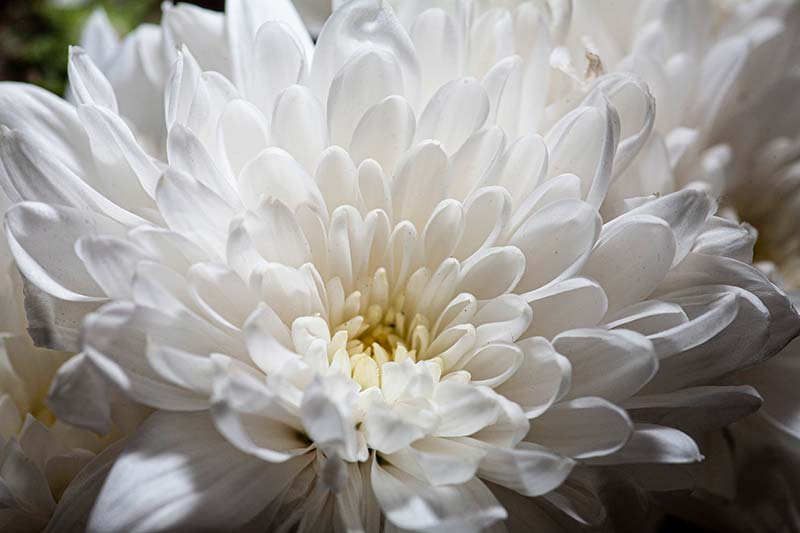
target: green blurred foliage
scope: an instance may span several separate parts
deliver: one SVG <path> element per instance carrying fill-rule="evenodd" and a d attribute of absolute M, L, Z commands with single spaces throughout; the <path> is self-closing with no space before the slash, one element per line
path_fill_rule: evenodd
<path fill-rule="evenodd" d="M 68 46 L 79 42 L 83 25 L 93 10 L 99 7 L 105 9 L 113 25 L 122 36 L 143 22 L 158 21 L 160 1 L 154 0 L 0 0 L 0 79 L 22 81 L 36 84 L 58 94 L 63 93 L 67 77 L 67 54 Z"/>

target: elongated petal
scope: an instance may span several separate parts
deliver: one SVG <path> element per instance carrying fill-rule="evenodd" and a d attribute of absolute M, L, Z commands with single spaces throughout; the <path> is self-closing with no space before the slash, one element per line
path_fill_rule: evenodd
<path fill-rule="evenodd" d="M 71 208 L 50 206 L 45 204 L 25 202 L 16 206 L 6 213 L 6 232 L 12 252 L 20 269 L 28 279 L 49 294 L 65 300 L 79 302 L 103 300 L 104 294 L 88 273 L 74 250 L 75 242 L 82 237 L 100 234 L 123 235 L 125 227 L 98 213 Z"/>
<path fill-rule="evenodd" d="M 161 529 L 228 528 L 243 525 L 255 516 L 279 494 L 306 465 L 310 459 L 303 457 L 276 466 L 247 456 L 234 448 L 218 434 L 206 412 L 190 415 L 161 412 L 151 416 L 128 442 L 110 471 L 89 519 L 89 529 L 107 531 L 149 531 Z M 232 503 L 221 508 L 213 504 L 235 492 L 241 496 Z"/>
<path fill-rule="evenodd" d="M 600 398 L 584 397 L 555 405 L 531 424 L 531 429 L 525 440 L 542 445 L 561 454 L 575 458 L 583 458 L 607 455 L 621 449 L 632 433 L 633 425 L 624 410 Z"/>
<path fill-rule="evenodd" d="M 396 468 L 391 466 L 382 467 L 376 459 L 372 465 L 371 480 L 378 503 L 389 521 L 400 528 L 427 532 L 440 531 L 445 528 L 467 531 L 476 531 L 506 517 L 506 512 L 483 483 L 476 479 L 460 485 L 447 485 L 436 487 L 426 484 Z"/>

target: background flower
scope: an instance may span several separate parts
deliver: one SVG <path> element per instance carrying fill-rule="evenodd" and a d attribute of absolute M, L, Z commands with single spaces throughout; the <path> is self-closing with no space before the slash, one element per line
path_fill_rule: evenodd
<path fill-rule="evenodd" d="M 88 498 L 89 505 L 79 509 L 65 493 L 77 474 L 104 449 L 137 423 L 136 417 L 125 416 L 117 408 L 115 428 L 102 437 L 89 430 L 76 428 L 58 419 L 49 408 L 47 398 L 56 373 L 70 358 L 71 354 L 35 347 L 26 330 L 28 325 L 23 307 L 23 282 L 13 262 L 5 240 L 0 249 L 0 262 L 4 266 L 0 286 L 4 305 L 0 321 L 0 444 L 0 480 L 4 493 L 3 508 L 0 514 L 0 524 L 5 532 L 26 532 L 43 531 L 53 515 L 74 516 L 91 508 L 92 499 Z M 4 211 L 9 201 L 3 197 Z M 78 398 L 84 402 L 92 398 Z"/>

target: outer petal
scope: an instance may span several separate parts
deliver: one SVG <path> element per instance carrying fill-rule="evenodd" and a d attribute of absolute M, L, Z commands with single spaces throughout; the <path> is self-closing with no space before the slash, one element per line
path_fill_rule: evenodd
<path fill-rule="evenodd" d="M 538 496 L 547 493 L 559 486 L 567 477 L 575 464 L 573 460 L 559 455 L 535 444 L 524 442 L 512 449 L 490 446 L 486 447 L 487 455 L 483 460 L 479 472 L 479 477 L 486 480 L 512 489 L 527 496 Z"/>
<path fill-rule="evenodd" d="M 419 81 L 419 65 L 413 43 L 400 24 L 388 3 L 383 0 L 377 2 L 370 0 L 357 0 L 345 3 L 329 18 L 318 39 L 316 44 L 311 72 L 311 88 L 323 104 L 327 104 L 328 89 L 334 77 L 347 60 L 355 55 L 357 51 L 367 48 L 388 52 L 400 62 L 407 94 L 412 105 L 415 105 Z"/>
<path fill-rule="evenodd" d="M 116 532 L 138 532 L 181 529 L 235 529 L 252 519 L 285 489 L 310 460 L 312 456 L 305 456 L 277 465 L 263 462 L 239 452 L 217 433 L 206 413 L 178 414 L 160 412 L 151 416 L 130 440 L 109 473 L 89 518 L 89 530 Z M 225 505 L 218 505 L 220 501 L 227 501 Z"/>
<path fill-rule="evenodd" d="M 477 533 L 487 526 L 506 517 L 506 512 L 483 483 L 476 479 L 460 485 L 431 486 L 391 466 L 382 467 L 376 459 L 372 466 L 371 479 L 376 498 L 388 520 L 398 527 L 417 531 L 432 532 L 449 531 L 454 530 Z"/>
<path fill-rule="evenodd" d="M 97 213 L 64 207 L 57 207 L 36 203 L 21 203 L 9 210 L 6 215 L 6 233 L 18 266 L 25 277 L 49 294 L 65 300 L 80 302 L 102 300 L 104 296 L 100 289 L 88 273 L 74 250 L 75 242 L 82 236 L 100 234 L 123 235 L 125 227 Z"/>
<path fill-rule="evenodd" d="M 632 423 L 624 410 L 600 398 L 586 397 L 556 404 L 531 423 L 531 429 L 526 437 L 527 441 L 534 442 L 564 455 L 575 458 L 583 458 L 607 455 L 620 449 L 627 441 L 633 429 Z"/>
<path fill-rule="evenodd" d="M 591 464 L 619 464 L 642 463 L 687 463 L 699 461 L 703 459 L 695 442 L 687 434 L 675 429 L 661 426 L 645 424 L 636 424 L 634 433 L 626 446 L 617 452 L 605 457 L 591 459 Z"/>
<path fill-rule="evenodd" d="M 658 368 L 658 360 L 652 347 L 652 343 L 640 334 L 624 330 L 608 331 L 600 329 L 570 330 L 555 338 L 553 342 L 555 349 L 569 359 L 572 366 L 572 386 L 567 397 L 572 398 L 589 395 L 602 397 L 612 401 L 618 401 L 629 397 L 638 391 L 655 375 Z"/>

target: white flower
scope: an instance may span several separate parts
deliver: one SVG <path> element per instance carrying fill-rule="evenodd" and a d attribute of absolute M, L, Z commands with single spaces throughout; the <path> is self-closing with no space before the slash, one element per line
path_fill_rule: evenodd
<path fill-rule="evenodd" d="M 346 530 L 476 531 L 505 519 L 512 532 L 563 522 L 599 523 L 606 514 L 596 492 L 610 466 L 647 482 L 648 465 L 692 463 L 702 456 L 687 431 L 723 425 L 759 407 L 753 388 L 722 385 L 731 373 L 774 354 L 799 332 L 800 321 L 783 295 L 745 261 L 750 240 L 728 250 L 708 245 L 710 231 L 732 240 L 738 231 L 716 222 L 716 205 L 705 193 L 689 189 L 653 200 L 612 219 L 599 216 L 611 181 L 635 162 L 654 122 L 652 99 L 643 83 L 623 73 L 579 81 L 586 96 L 563 102 L 548 59 L 564 35 L 565 12 L 526 4 L 511 17 L 485 18 L 488 29 L 455 46 L 463 29 L 444 11 L 424 11 L 406 31 L 385 2 L 356 0 L 336 9 L 313 46 L 289 2 L 231 2 L 224 18 L 192 8 L 181 12 L 199 26 L 168 20 L 158 38 L 183 47 L 170 66 L 163 97 L 164 134 L 145 127 L 153 109 L 126 108 L 116 86 L 80 48 L 70 53 L 70 84 L 76 107 L 31 87 L 5 83 L 0 90 L 2 186 L 18 203 L 5 217 L 8 239 L 22 274 L 53 299 L 48 344 L 80 351 L 81 370 L 61 373 L 62 382 L 93 391 L 82 378 L 96 372 L 131 398 L 157 410 L 126 443 L 116 463 L 89 464 L 85 475 L 105 480 L 88 522 L 92 530 L 127 531 L 204 528 L 319 531 Z M 65 393 L 54 402 L 78 424 L 100 423 Z M 639 120 L 619 120 L 617 109 L 642 109 Z"/>
<path fill-rule="evenodd" d="M 61 515 L 70 513 L 62 506 L 58 506 L 69 485 L 81 469 L 112 441 L 119 436 L 119 432 L 100 438 L 89 431 L 73 427 L 56 418 L 47 406 L 46 399 L 55 374 L 70 356 L 66 353 L 34 347 L 25 330 L 27 326 L 22 304 L 22 281 L 12 261 L 4 241 L 0 247 L 0 263 L 3 267 L 0 285 L 3 307 L 0 317 L 0 485 L 3 491 L 3 509 L 0 515 L 0 523 L 4 531 L 35 532 L 42 531 L 54 513 Z"/>
<path fill-rule="evenodd" d="M 654 136 L 648 151 L 672 168 L 672 176 L 663 173 L 643 182 L 630 174 L 617 182 L 610 195 L 622 198 L 669 192 L 690 184 L 702 184 L 722 200 L 722 205 L 736 220 L 740 219 L 758 228 L 757 260 L 778 263 L 777 275 L 785 278 L 789 288 L 800 288 L 800 247 L 792 222 L 798 217 L 797 162 L 800 158 L 800 116 L 791 104 L 800 82 L 797 37 L 800 20 L 800 7 L 794 2 L 779 0 L 759 2 L 690 2 L 671 0 L 642 2 L 635 10 L 636 17 L 620 16 L 620 10 L 634 11 L 634 6 L 621 2 L 616 12 L 601 13 L 596 2 L 578 2 L 571 37 L 575 50 L 580 42 L 590 42 L 608 69 L 635 72 L 644 78 L 660 106 L 655 128 L 664 139 Z M 628 21 L 630 26 L 620 31 L 620 24 Z"/>

